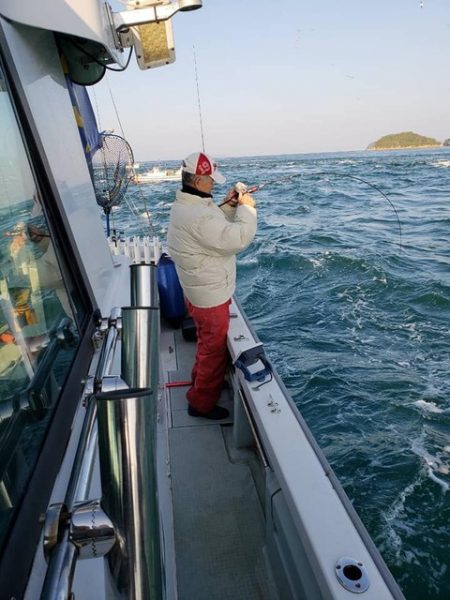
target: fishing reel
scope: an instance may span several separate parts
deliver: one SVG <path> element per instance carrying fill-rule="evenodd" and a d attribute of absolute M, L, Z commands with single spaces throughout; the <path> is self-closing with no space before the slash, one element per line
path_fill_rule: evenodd
<path fill-rule="evenodd" d="M 237 182 L 234 186 L 234 190 L 230 197 L 220 204 L 219 203 L 219 207 L 225 205 L 225 204 L 229 204 L 234 207 L 237 206 L 238 202 L 239 194 L 242 194 L 247 192 L 249 187 L 245 184 L 241 182 Z"/>
<path fill-rule="evenodd" d="M 234 203 L 230 206 L 236 206 L 239 195 L 240 194 L 248 193 L 252 193 L 258 189 L 259 189 L 259 186 L 254 186 L 250 188 L 243 182 L 237 182 L 234 186 L 234 193 L 228 199 L 223 202 L 219 204 L 219 207 L 229 203 Z"/>
<path fill-rule="evenodd" d="M 245 184 L 241 182 L 237 182 L 234 187 L 235 192 L 237 193 L 236 196 L 240 193 L 246 193 L 248 190 L 248 186 Z"/>

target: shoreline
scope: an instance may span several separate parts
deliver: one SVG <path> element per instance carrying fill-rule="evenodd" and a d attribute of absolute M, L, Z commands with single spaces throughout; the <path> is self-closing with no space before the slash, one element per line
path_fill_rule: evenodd
<path fill-rule="evenodd" d="M 421 149 L 444 148 L 445 147 L 441 144 L 437 144 L 439 145 L 433 145 L 411 146 L 406 146 L 386 147 L 378 148 L 372 147 L 368 147 L 367 150 L 374 151 L 384 151 L 389 150 L 387 151 L 396 150 L 404 150 L 406 149 L 411 150 L 416 149 L 420 150 Z"/>

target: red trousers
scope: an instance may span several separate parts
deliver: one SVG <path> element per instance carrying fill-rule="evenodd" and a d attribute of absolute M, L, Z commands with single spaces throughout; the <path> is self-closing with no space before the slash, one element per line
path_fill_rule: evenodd
<path fill-rule="evenodd" d="M 227 341 L 227 334 L 230 320 L 229 311 L 230 300 L 216 307 L 205 308 L 195 307 L 187 300 L 188 309 L 194 321 L 197 331 L 197 347 L 195 361 L 192 372 L 192 385 L 186 395 L 189 403 L 192 407 L 201 412 L 208 412 L 213 409 L 219 400 L 223 384 L 228 360 Z"/>

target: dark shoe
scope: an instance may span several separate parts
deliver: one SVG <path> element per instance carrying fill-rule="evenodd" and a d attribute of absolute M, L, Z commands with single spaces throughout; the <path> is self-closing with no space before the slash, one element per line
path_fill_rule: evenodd
<path fill-rule="evenodd" d="M 205 413 L 198 411 L 190 405 L 188 407 L 188 414 L 193 417 L 200 417 L 211 420 L 221 420 L 229 417 L 229 411 L 223 407 L 219 406 L 215 406 L 211 411 Z"/>

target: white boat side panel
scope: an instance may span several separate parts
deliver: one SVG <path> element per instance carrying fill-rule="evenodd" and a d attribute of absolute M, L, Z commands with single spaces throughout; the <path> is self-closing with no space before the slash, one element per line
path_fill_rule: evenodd
<path fill-rule="evenodd" d="M 364 594 L 365 600 L 388 600 L 392 596 L 350 517 L 333 487 L 283 392 L 275 378 L 257 390 L 258 382 L 248 382 L 240 369 L 237 373 L 271 466 L 280 484 L 302 543 L 311 559 L 312 568 L 322 590 L 323 598 L 348 599 L 355 596 L 342 587 L 335 576 L 334 569 L 337 560 L 346 556 L 355 558 L 365 565 L 369 573 L 370 587 Z M 233 302 L 230 313 L 237 315 L 230 321 L 228 344 L 232 357 L 237 357 L 241 351 L 252 346 L 251 342 L 254 338 L 237 306 Z"/>
<path fill-rule="evenodd" d="M 52 33 L 36 30 L 3 21 L 3 25 L 13 59 L 21 80 L 45 154 L 54 178 L 80 256 L 95 295 L 96 301 L 103 314 L 109 314 L 110 304 L 116 304 L 110 293 L 110 288 L 117 288 L 114 279 L 121 276 L 120 269 L 114 269 L 112 259 L 103 228 L 79 134 Z"/>
<path fill-rule="evenodd" d="M 112 308 L 118 307 L 129 306 L 130 304 L 130 271 L 129 267 L 131 263 L 130 259 L 125 256 L 115 256 L 113 260 L 114 264 L 114 270 L 113 275 L 111 275 L 110 283 L 108 287 L 108 294 L 103 298 L 102 309 L 102 316 L 109 316 Z"/>
<path fill-rule="evenodd" d="M 108 39 L 106 31 L 104 13 L 104 4 L 94 0 L 68 0 L 57 2 L 53 0 L 41 0 L 37 2 L 33 0 L 0 0 L 0 14 L 9 19 L 18 23 L 42 29 L 70 34 L 105 44 Z"/>

